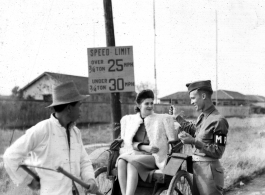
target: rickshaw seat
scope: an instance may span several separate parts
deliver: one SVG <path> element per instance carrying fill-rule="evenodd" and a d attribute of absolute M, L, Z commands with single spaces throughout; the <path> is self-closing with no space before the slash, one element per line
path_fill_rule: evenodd
<path fill-rule="evenodd" d="M 148 176 L 147 181 L 153 181 L 151 182 L 155 181 L 159 183 L 164 183 L 165 177 L 165 175 L 161 170 L 157 169 L 151 174 L 151 172 Z M 111 172 L 112 175 L 117 176 L 117 168 L 114 168 Z M 151 177 L 153 178 L 150 178 Z"/>

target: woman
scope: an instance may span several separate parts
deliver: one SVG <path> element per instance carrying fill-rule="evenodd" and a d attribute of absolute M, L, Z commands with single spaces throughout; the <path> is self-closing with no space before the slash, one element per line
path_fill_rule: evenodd
<path fill-rule="evenodd" d="M 117 161 L 118 165 L 118 177 L 121 190 L 123 195 L 134 195 L 138 181 L 138 174 L 143 181 L 147 181 L 147 179 L 152 179 L 147 175 L 152 175 L 155 169 L 163 169 L 166 161 L 169 147 L 168 146 L 168 141 L 175 140 L 175 133 L 173 119 L 170 115 L 164 114 L 155 114 L 153 111 L 154 106 L 153 102 L 154 98 L 154 93 L 150 90 L 143 90 L 136 96 L 136 114 L 124 116 L 121 120 L 121 137 L 124 141 L 124 145 L 120 150 L 120 156 Z"/>

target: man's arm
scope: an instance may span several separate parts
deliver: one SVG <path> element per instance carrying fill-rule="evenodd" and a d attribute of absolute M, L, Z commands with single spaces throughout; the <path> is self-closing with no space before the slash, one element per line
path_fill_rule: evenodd
<path fill-rule="evenodd" d="M 211 124 L 212 128 L 214 128 L 213 133 L 213 142 L 208 144 L 204 143 L 201 141 L 195 138 L 195 140 L 194 144 L 196 148 L 200 150 L 208 156 L 214 158 L 220 159 L 222 156 L 225 150 L 226 140 L 226 136 L 228 132 L 228 128 L 229 128 L 227 120 L 223 118 L 219 119 L 221 120 L 215 121 Z M 216 136 L 221 139 L 219 140 L 214 139 L 217 138 L 214 136 Z"/>
<path fill-rule="evenodd" d="M 174 119 L 179 123 L 181 127 L 181 131 L 184 131 L 190 134 L 191 135 L 193 136 L 191 137 L 195 137 L 196 127 L 196 125 L 195 124 L 191 122 L 186 120 L 179 115 L 175 115 L 177 116 L 174 116 Z"/>
<path fill-rule="evenodd" d="M 88 155 L 82 143 L 82 150 L 80 166 L 81 177 L 83 181 L 89 185 L 90 185 L 90 188 L 85 190 L 86 192 L 91 193 L 96 193 L 98 190 L 98 188 L 96 184 L 95 176 L 94 171 L 91 160 L 90 160 Z"/>
<path fill-rule="evenodd" d="M 82 180 L 87 181 L 91 179 L 95 180 L 94 170 L 92 164 L 92 163 L 87 153 L 83 144 L 82 137 L 81 138 L 81 133 L 78 128 L 78 136 L 79 142 L 81 145 L 81 152 L 80 167 L 80 171 Z"/>
<path fill-rule="evenodd" d="M 87 181 L 91 179 L 95 180 L 94 170 L 92 164 L 92 163 L 82 143 L 81 163 L 80 161 L 81 176 L 82 180 Z"/>
<path fill-rule="evenodd" d="M 28 157 L 29 152 L 34 150 L 36 147 L 41 141 L 45 135 L 45 131 L 42 131 L 42 129 L 38 129 L 38 126 L 35 126 L 26 131 L 26 133 L 13 143 L 5 152 L 3 157 L 4 163 L 5 168 L 7 172 L 12 180 L 16 185 L 26 185 L 32 182 L 32 177 L 28 175 L 25 171 L 20 168 L 18 168 L 21 162 Z"/>

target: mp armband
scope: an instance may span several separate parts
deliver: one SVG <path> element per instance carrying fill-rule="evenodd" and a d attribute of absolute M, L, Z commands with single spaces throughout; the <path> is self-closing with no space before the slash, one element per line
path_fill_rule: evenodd
<path fill-rule="evenodd" d="M 214 144 L 220 145 L 221 146 L 225 146 L 227 141 L 227 136 L 224 134 L 214 134 Z"/>

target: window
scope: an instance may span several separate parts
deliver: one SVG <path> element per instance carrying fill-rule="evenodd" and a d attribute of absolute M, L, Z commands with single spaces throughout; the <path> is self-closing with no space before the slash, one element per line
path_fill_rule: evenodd
<path fill-rule="evenodd" d="M 43 100 L 48 102 L 51 101 L 52 101 L 52 95 L 50 94 L 45 94 L 47 95 L 43 95 Z"/>

